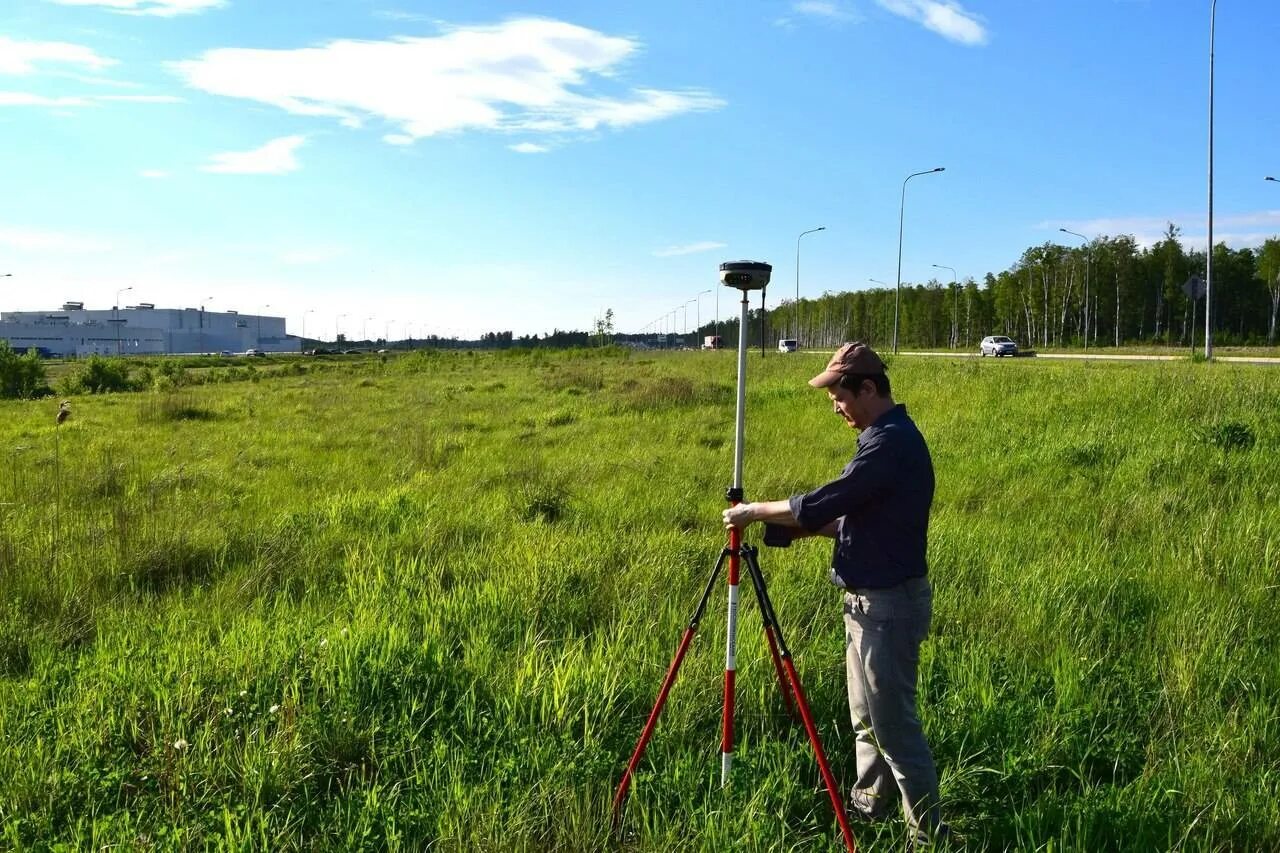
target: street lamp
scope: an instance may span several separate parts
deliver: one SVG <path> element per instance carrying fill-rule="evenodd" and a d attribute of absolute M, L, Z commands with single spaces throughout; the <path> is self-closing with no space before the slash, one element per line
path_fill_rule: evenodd
<path fill-rule="evenodd" d="M 335 317 L 335 346 L 337 342 L 340 335 L 339 328 L 339 321 L 344 318 L 345 318 L 349 315 L 345 313 L 339 314 Z"/>
<path fill-rule="evenodd" d="M 367 321 L 370 319 L 375 319 L 375 315 L 371 315 L 362 321 L 362 331 L 361 338 L 362 342 L 367 341 Z"/>
<path fill-rule="evenodd" d="M 895 292 L 894 326 L 893 333 L 893 353 L 898 354 L 901 278 L 901 269 L 903 229 L 905 206 L 905 193 L 907 184 L 911 178 L 921 175 L 936 173 L 945 171 L 945 167 L 938 167 L 933 169 L 909 174 L 903 181 L 900 206 L 900 221 L 897 272 L 897 280 Z"/>
<path fill-rule="evenodd" d="M 1212 360 L 1212 332 L 1211 327 L 1212 301 L 1213 208 L 1214 129 L 1214 35 L 1216 16 L 1216 0 L 1211 1 L 1211 11 L 1209 57 L 1209 115 L 1208 156 L 1208 238 L 1206 255 L 1205 310 L 1205 360 Z"/>
<path fill-rule="evenodd" d="M 1085 241 L 1085 245 L 1087 249 L 1086 266 L 1086 276 L 1084 292 L 1084 320 L 1083 324 L 1084 334 L 1084 348 L 1087 349 L 1089 337 L 1089 280 L 1091 260 L 1092 245 L 1088 238 L 1081 234 L 1064 228 L 1059 228 L 1060 232 L 1066 233 L 1080 238 Z"/>
<path fill-rule="evenodd" d="M 698 293 L 696 297 L 697 306 L 696 307 L 696 315 L 697 327 L 695 330 L 695 339 L 694 343 L 695 347 L 700 349 L 701 345 L 697 342 L 697 333 L 700 332 L 701 327 L 700 318 L 700 300 L 701 296 L 712 292 L 711 288 Z"/>
<path fill-rule="evenodd" d="M 203 318 L 205 311 L 205 305 L 215 297 L 209 296 L 199 303 L 200 348 L 202 353 L 206 351 L 205 335 L 204 331 Z"/>
<path fill-rule="evenodd" d="M 117 355 L 122 355 L 120 330 L 119 307 L 120 297 L 122 293 L 133 290 L 133 286 L 130 286 L 117 290 L 113 310 L 114 315 L 113 324 L 115 327 L 117 343 Z"/>
<path fill-rule="evenodd" d="M 793 336 L 797 342 L 797 351 L 799 347 L 800 305 L 800 239 L 807 234 L 825 230 L 825 226 L 819 226 L 819 227 L 801 232 L 797 237 L 796 246 L 796 309 L 795 330 Z"/>
<path fill-rule="evenodd" d="M 306 315 L 310 313 L 314 313 L 314 309 L 307 309 L 303 312 L 302 319 L 302 334 L 301 336 L 304 341 L 306 340 Z"/>
<path fill-rule="evenodd" d="M 935 268 L 939 268 L 948 269 L 952 274 L 953 308 L 953 324 L 951 338 L 951 348 L 954 349 L 958 346 L 958 294 L 956 287 L 958 276 L 955 269 L 947 265 L 931 264 Z"/>

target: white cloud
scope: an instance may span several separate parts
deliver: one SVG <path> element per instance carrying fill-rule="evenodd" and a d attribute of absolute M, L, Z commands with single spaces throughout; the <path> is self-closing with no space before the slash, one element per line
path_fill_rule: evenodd
<path fill-rule="evenodd" d="M 74 6 L 92 6 L 101 7 L 113 12 L 124 14 L 170 17 L 186 14 L 198 13 L 226 6 L 225 0 L 48 0 L 56 4 Z"/>
<path fill-rule="evenodd" d="M 798 0 L 792 3 L 792 11 L 798 14 L 842 23 L 862 21 L 862 17 L 855 12 L 844 7 L 842 3 L 831 0 Z M 789 20 L 784 18 L 779 21 Z"/>
<path fill-rule="evenodd" d="M 549 151 L 549 147 L 544 145 L 528 142 L 520 143 L 508 146 L 509 149 L 518 153 L 532 154 L 535 153 L 544 153 Z"/>
<path fill-rule="evenodd" d="M 976 15 L 968 11 L 953 0 L 875 0 L 879 5 L 892 13 L 916 22 L 947 39 L 969 46 L 985 45 L 988 40 L 988 33 Z"/>
<path fill-rule="evenodd" d="M 106 102 L 119 102 L 153 104 L 181 103 L 184 99 L 172 96 L 154 95 L 99 95 L 77 96 L 57 96 L 53 97 L 24 92 L 0 91 L 0 107 L 11 106 L 27 106 L 60 108 L 77 107 L 87 107 Z"/>
<path fill-rule="evenodd" d="M 37 63 L 56 63 L 100 70 L 115 64 L 116 60 L 100 56 L 90 48 L 66 42 L 49 42 L 17 41 L 0 35 L 0 74 L 26 75 L 35 72 Z"/>
<path fill-rule="evenodd" d="M 101 96 L 90 96 L 96 101 L 165 104 L 182 103 L 186 100 L 180 97 L 165 95 L 105 95 Z"/>
<path fill-rule="evenodd" d="M 640 48 L 638 42 L 555 20 L 524 18 L 489 26 L 450 29 L 435 37 L 402 37 L 379 41 L 338 40 L 315 47 L 287 50 L 219 48 L 171 66 L 191 87 L 213 94 L 270 104 L 293 114 L 333 118 L 353 128 L 373 118 L 391 126 L 383 141 L 396 144 L 444 133 L 472 130 L 530 133 L 567 133 L 626 127 L 689 112 L 719 109 L 725 102 L 702 90 L 673 91 L 639 87 L 622 93 L 606 94 L 590 90 L 588 84 L 615 83 L 620 66 Z"/>
<path fill-rule="evenodd" d="M 0 107 L 13 106 L 62 107 L 82 107 L 90 104 L 86 98 L 65 96 L 57 97 L 50 97 L 20 92 L 0 91 Z"/>
<path fill-rule="evenodd" d="M 21 227 L 15 228 L 0 225 L 0 245 L 18 251 L 81 253 L 110 251 L 112 247 L 110 243 L 99 238 Z"/>
<path fill-rule="evenodd" d="M 679 246 L 673 246 L 653 251 L 653 255 L 657 257 L 669 257 L 686 255 L 723 248 L 728 244 L 720 242 L 708 241 L 703 241 Z"/>
<path fill-rule="evenodd" d="M 228 152 L 212 155 L 213 162 L 201 167 L 202 171 L 226 174 L 285 174 L 296 170 L 300 167 L 293 153 L 307 140 L 303 135 L 294 135 L 271 140 L 260 148 L 244 152 Z"/>

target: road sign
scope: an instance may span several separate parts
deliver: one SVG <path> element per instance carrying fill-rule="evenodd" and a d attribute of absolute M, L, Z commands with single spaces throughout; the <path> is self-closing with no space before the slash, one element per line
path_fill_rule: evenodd
<path fill-rule="evenodd" d="M 1197 300 L 1203 298 L 1205 294 L 1205 281 L 1201 277 L 1193 275 L 1183 284 L 1182 289 L 1189 299 Z"/>

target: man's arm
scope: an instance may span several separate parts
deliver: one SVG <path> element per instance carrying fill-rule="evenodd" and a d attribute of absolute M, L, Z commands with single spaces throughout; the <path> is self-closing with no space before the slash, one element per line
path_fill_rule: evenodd
<path fill-rule="evenodd" d="M 840 520 L 835 520 L 816 531 L 808 531 L 802 528 L 792 512 L 789 499 L 765 502 L 741 503 L 723 511 L 723 517 L 726 528 L 744 528 L 755 521 L 787 528 L 789 537 L 795 539 L 819 536 L 835 538 Z"/>

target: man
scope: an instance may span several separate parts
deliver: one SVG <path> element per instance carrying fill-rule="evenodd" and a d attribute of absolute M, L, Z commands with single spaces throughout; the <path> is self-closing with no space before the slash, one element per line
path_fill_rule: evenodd
<path fill-rule="evenodd" d="M 835 539 L 831 578 L 843 590 L 848 698 L 856 739 L 856 781 L 849 795 L 853 816 L 875 821 L 889 817 L 892 801 L 899 797 L 914 840 L 921 843 L 947 835 L 947 827 L 941 823 L 936 769 L 916 711 L 916 686 L 920 647 L 930 627 L 932 595 L 926 565 L 927 525 L 935 484 L 931 459 L 924 439 L 902 405 L 894 403 L 884 363 L 869 346 L 858 342 L 844 344 L 809 385 L 826 390 L 836 413 L 859 432 L 857 453 L 838 478 L 812 491 L 783 500 L 740 504 L 723 512 L 725 526 L 742 528 L 754 522 L 766 523 L 766 544 L 782 544 L 803 536 L 824 535 Z"/>

